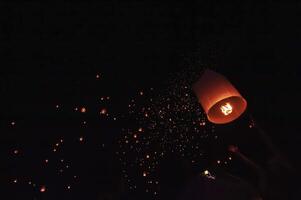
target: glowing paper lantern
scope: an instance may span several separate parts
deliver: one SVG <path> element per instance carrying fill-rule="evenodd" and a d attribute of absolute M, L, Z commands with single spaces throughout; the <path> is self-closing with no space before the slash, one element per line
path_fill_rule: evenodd
<path fill-rule="evenodd" d="M 197 81 L 193 86 L 193 90 L 197 97 L 200 103 L 207 115 L 208 120 L 214 123 L 218 124 L 222 124 L 230 122 L 236 119 L 245 111 L 247 106 L 247 102 L 229 81 L 223 76 L 211 70 L 206 69 L 201 77 Z"/>

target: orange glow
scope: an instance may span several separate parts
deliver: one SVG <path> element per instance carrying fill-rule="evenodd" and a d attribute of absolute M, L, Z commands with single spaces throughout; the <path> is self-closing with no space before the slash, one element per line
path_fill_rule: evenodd
<path fill-rule="evenodd" d="M 107 111 L 104 107 L 102 110 L 101 108 L 100 114 L 104 115 L 105 113 L 106 115 Z"/>
<path fill-rule="evenodd" d="M 86 112 L 86 108 L 84 107 L 82 107 L 81 110 L 82 113 L 85 113 Z"/>
<path fill-rule="evenodd" d="M 46 191 L 46 187 L 44 186 L 43 185 L 40 189 L 40 193 L 41 191 L 42 193 Z"/>
<path fill-rule="evenodd" d="M 205 112 L 209 121 L 216 124 L 223 124 L 228 123 L 233 121 L 242 115 L 246 109 L 247 105 L 247 102 L 230 82 L 222 75 L 210 70 L 206 69 L 203 73 L 201 77 L 195 82 L 193 86 L 193 90 L 198 100 Z"/>
<path fill-rule="evenodd" d="M 225 103 L 227 104 L 221 106 L 220 108 L 222 112 L 224 115 L 228 115 L 232 113 L 233 109 L 231 105 L 229 103 Z"/>

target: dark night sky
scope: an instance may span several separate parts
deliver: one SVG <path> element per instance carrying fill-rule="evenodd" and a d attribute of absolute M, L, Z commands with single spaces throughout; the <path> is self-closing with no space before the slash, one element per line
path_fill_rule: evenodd
<path fill-rule="evenodd" d="M 125 3 L 105 1 L 101 3 L 68 3 L 52 4 L 28 3 L 0 3 L 0 21 L 0 91 L 2 106 L 0 114 L 1 154 L 0 183 L 7 185 L 4 195 L 8 195 L 8 199 L 69 199 L 96 199 L 102 189 L 118 179 L 119 167 L 118 162 L 110 166 L 111 155 L 115 150 L 114 142 L 120 135 L 120 129 L 125 123 L 120 121 L 109 123 L 104 119 L 99 119 L 97 110 L 103 106 L 113 113 L 125 113 L 129 100 L 139 91 L 149 87 L 164 88 L 171 75 L 185 69 L 186 65 L 181 64 L 184 59 L 197 52 L 193 59 L 197 60 L 206 59 L 206 63 L 225 75 L 234 83 L 248 101 L 249 105 L 248 109 L 297 168 L 301 165 L 298 153 L 301 140 L 299 118 L 301 110 L 300 101 L 300 58 L 301 36 L 300 18 L 297 14 L 301 5 L 296 3 L 274 3 L 270 1 L 263 1 L 259 4 L 250 1 L 231 3 L 218 3 L 214 1 L 187 3 L 174 2 L 170 4 L 141 1 L 133 1 Z M 17 186 L 11 183 L 15 176 L 30 176 L 50 187 L 67 182 L 67 178 L 53 179 L 50 170 L 43 169 L 41 162 L 47 156 L 51 159 L 53 155 L 49 155 L 49 149 L 60 137 L 71 141 L 81 136 L 82 132 L 91 132 L 89 146 L 81 147 L 76 143 L 70 142 L 64 150 L 64 156 L 72 158 L 75 167 L 71 173 L 80 173 L 83 177 L 68 195 L 63 189 L 42 194 L 21 183 Z M 72 110 L 76 107 L 86 106 L 87 112 L 84 116 Z M 110 96 L 112 100 L 104 104 L 99 103 L 100 96 Z M 20 148 L 19 158 L 13 158 L 12 151 Z M 93 154 L 103 143 L 107 147 L 100 152 Z M 88 120 L 88 126 L 84 128 L 80 126 L 82 120 Z M 58 104 L 62 106 L 59 114 L 54 106 Z M 99 80 L 95 78 L 96 74 L 102 74 Z M 12 121 L 16 122 L 15 126 L 10 125 Z M 237 133 L 242 134 L 238 128 Z"/>

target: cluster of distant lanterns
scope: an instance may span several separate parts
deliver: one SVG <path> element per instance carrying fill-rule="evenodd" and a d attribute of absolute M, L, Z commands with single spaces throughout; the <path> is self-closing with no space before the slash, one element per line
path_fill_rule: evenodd
<path fill-rule="evenodd" d="M 213 71 L 208 69 L 205 69 L 201 77 L 193 84 L 193 90 L 206 114 L 209 121 L 216 124 L 223 124 L 228 123 L 233 121 L 243 114 L 247 106 L 247 102 L 231 83 L 224 76 Z"/>

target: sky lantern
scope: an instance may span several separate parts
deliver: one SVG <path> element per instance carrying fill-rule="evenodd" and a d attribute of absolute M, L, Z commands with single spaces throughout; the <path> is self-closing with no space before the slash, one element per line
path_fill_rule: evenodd
<path fill-rule="evenodd" d="M 193 90 L 197 97 L 199 102 L 207 115 L 208 120 L 216 124 L 223 124 L 228 123 L 236 119 L 245 111 L 247 106 L 247 102 L 230 82 L 224 76 L 213 71 L 208 69 L 206 69 L 200 78 L 195 82 L 193 86 Z"/>

